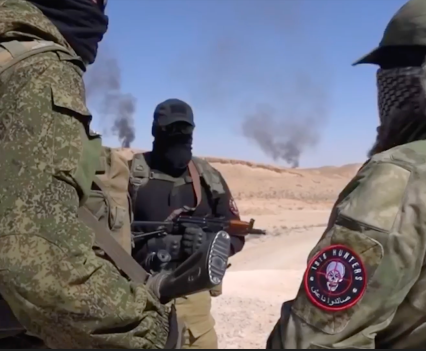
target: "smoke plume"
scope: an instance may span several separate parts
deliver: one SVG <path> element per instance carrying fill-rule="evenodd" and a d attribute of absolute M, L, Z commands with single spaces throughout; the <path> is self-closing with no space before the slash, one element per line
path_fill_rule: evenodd
<path fill-rule="evenodd" d="M 321 57 L 320 41 L 307 32 L 305 24 L 310 23 L 309 31 L 314 27 L 315 19 L 306 17 L 303 7 L 309 5 L 309 1 L 295 0 L 229 0 L 221 2 L 210 2 L 209 17 L 205 19 L 206 27 L 197 29 L 199 33 L 198 52 L 180 61 L 180 66 L 175 68 L 175 74 L 181 74 L 182 83 L 189 89 L 192 100 L 217 113 L 217 122 L 230 124 L 238 119 L 242 121 L 238 128 L 247 139 L 253 143 L 269 157 L 278 162 L 285 162 L 293 167 L 298 167 L 303 154 L 317 145 L 328 118 L 330 99 L 330 71 Z M 220 120 L 221 116 L 227 116 L 226 120 Z"/>
<path fill-rule="evenodd" d="M 96 110 L 99 114 L 103 125 L 105 133 L 111 132 L 118 137 L 122 147 L 129 147 L 135 138 L 134 119 L 134 114 L 136 110 L 136 100 L 133 95 L 122 92 L 121 75 L 121 71 L 117 59 L 102 51 L 98 57 L 96 63 L 91 67 L 86 76 L 85 82 L 86 86 L 86 95 L 89 102 Z"/>

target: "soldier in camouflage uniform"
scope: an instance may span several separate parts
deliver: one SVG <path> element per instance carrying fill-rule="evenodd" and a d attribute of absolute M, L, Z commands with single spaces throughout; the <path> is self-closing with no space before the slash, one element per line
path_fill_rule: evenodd
<path fill-rule="evenodd" d="M 426 54 L 426 0 L 411 0 L 400 9 L 388 25 L 378 49 L 357 62 L 380 65 L 377 76 L 380 123 L 376 142 L 370 153 L 370 158 L 340 195 L 333 209 L 327 229 L 310 255 L 302 285 L 295 299 L 283 304 L 280 319 L 268 338 L 267 349 L 421 349 L 426 345 L 426 270 L 425 265 L 426 235 L 426 68 L 424 63 Z"/>
<path fill-rule="evenodd" d="M 101 149 L 100 137 L 90 132 L 91 115 L 86 106 L 83 76 L 86 66 L 94 61 L 98 44 L 106 31 L 108 22 L 103 10 L 103 3 L 92 0 L 64 0 L 50 1 L 0 0 L 0 150 L 0 293 L 28 334 L 39 339 L 49 348 L 100 348 L 149 349 L 164 348 L 169 335 L 169 312 L 147 290 L 145 286 L 131 283 L 108 261 L 96 256 L 92 248 L 95 234 L 77 219 L 77 211 L 88 196 Z M 0 329 L 0 344 L 2 348 L 23 347 L 18 344 L 17 337 L 9 338 Z M 1 324 L 7 322 L 4 314 L 0 311 Z"/>

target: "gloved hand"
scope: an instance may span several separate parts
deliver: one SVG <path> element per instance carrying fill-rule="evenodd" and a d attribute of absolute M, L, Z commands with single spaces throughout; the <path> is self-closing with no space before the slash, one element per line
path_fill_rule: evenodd
<path fill-rule="evenodd" d="M 182 249 L 184 253 L 188 256 L 190 256 L 200 249 L 203 245 L 203 244 L 207 242 L 207 235 L 200 227 L 194 226 L 190 226 L 185 228 L 182 240 Z"/>
<path fill-rule="evenodd" d="M 182 235 L 172 235 L 168 235 L 163 237 L 157 238 L 152 238 L 146 241 L 142 247 L 138 250 L 133 253 L 133 256 L 137 262 L 138 262 L 146 269 L 148 269 L 144 265 L 146 259 L 150 253 L 155 253 L 161 250 L 167 251 L 170 255 L 172 260 L 179 260 L 182 254 L 181 251 L 181 245 Z"/>

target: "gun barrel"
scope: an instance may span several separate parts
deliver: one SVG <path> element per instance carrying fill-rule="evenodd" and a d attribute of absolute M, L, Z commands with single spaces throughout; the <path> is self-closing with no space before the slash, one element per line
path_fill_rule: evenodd
<path fill-rule="evenodd" d="M 172 224 L 172 222 L 158 221 L 133 221 L 131 225 L 133 231 L 141 227 L 149 226 L 150 227 L 157 227 L 164 226 Z"/>
<path fill-rule="evenodd" d="M 249 233 L 249 234 L 262 235 L 266 235 L 266 231 L 261 229 L 257 229 L 253 228 Z"/>

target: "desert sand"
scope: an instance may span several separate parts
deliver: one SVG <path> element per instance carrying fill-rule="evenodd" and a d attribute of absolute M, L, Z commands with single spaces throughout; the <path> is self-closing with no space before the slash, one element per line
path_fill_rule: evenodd
<path fill-rule="evenodd" d="M 243 220 L 255 219 L 257 227 L 267 230 L 267 236 L 249 236 L 243 251 L 230 259 L 231 266 L 227 272 L 223 286 L 223 295 L 213 300 L 213 311 L 221 349 L 258 349 L 265 348 L 267 338 L 280 314 L 281 305 L 284 301 L 293 299 L 299 288 L 306 265 L 307 256 L 319 239 L 325 228 L 331 208 L 339 193 L 360 167 L 359 163 L 338 167 L 325 167 L 314 169 L 287 169 L 241 161 L 212 158 L 206 157 L 208 161 L 221 172 L 228 184 L 238 205 Z M 126 150 L 127 156 L 131 155 L 130 150 Z"/>
<path fill-rule="evenodd" d="M 267 230 L 267 235 L 263 237 L 250 236 L 243 251 L 230 259 L 231 266 L 226 275 L 223 287 L 223 295 L 213 300 L 214 314 L 217 323 L 216 328 L 219 337 L 220 349 L 248 349 L 265 348 L 267 338 L 279 317 L 282 303 L 295 297 L 301 281 L 306 265 L 307 256 L 319 239 L 325 228 L 331 208 L 338 194 L 359 169 L 360 165 L 348 165 L 341 167 L 324 167 L 316 169 L 285 169 L 239 161 L 208 158 L 212 165 L 220 171 L 227 181 L 236 200 L 243 220 L 255 219 L 258 227 Z"/>

